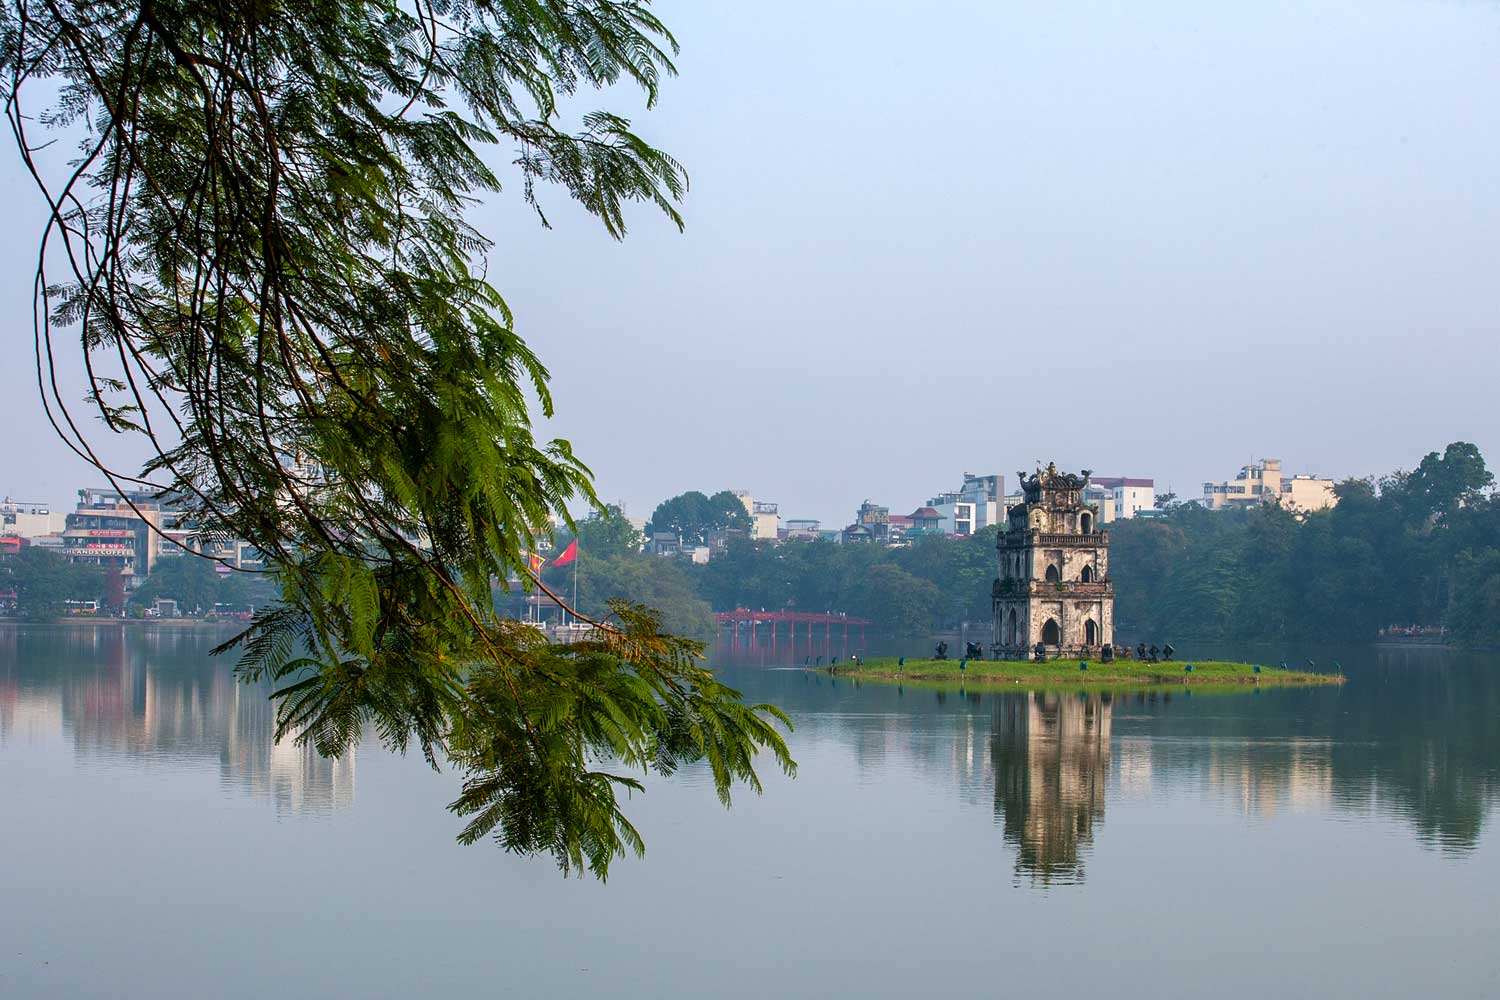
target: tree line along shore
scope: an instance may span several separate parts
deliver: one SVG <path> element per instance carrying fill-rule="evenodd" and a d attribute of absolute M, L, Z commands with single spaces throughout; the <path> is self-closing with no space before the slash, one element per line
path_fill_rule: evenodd
<path fill-rule="evenodd" d="M 1490 473 L 1476 447 L 1459 442 L 1424 457 L 1413 471 L 1339 483 L 1337 506 L 1300 517 L 1273 504 L 1223 512 L 1167 500 L 1162 516 L 1109 524 L 1117 638 L 1122 644 L 1143 637 L 1167 637 L 1186 653 L 1186 641 L 1369 642 L 1393 626 L 1441 627 L 1446 640 L 1466 646 L 1500 647 L 1500 510 Z M 735 538 L 705 566 L 640 552 L 641 537 L 622 516 L 588 516 L 555 541 L 559 550 L 576 536 L 580 553 L 576 566 L 544 570 L 544 581 L 570 596 L 576 567 L 577 605 L 586 615 L 603 616 L 608 598 L 624 596 L 659 610 L 668 630 L 706 640 L 713 636 L 712 610 L 738 607 L 831 610 L 870 619 L 870 636 L 912 637 L 968 625 L 970 635 L 987 627 L 996 562 L 994 526 L 964 538 L 924 537 L 903 548 L 799 540 L 771 546 Z M 182 609 L 264 605 L 279 596 L 273 580 L 241 574 L 218 575 L 201 559 L 166 559 L 130 598 L 139 607 L 158 597 L 174 598 Z M 24 550 L 0 562 L 0 594 L 15 593 L 16 612 L 38 618 L 57 617 L 64 599 L 95 596 L 103 589 L 98 568 L 69 564 L 50 553 Z M 495 588 L 496 608 L 517 618 L 528 616 L 522 590 Z"/>

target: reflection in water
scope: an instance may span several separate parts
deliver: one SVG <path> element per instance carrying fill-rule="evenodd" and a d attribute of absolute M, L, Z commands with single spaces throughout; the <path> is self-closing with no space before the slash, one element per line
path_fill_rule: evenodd
<path fill-rule="evenodd" d="M 995 783 L 995 812 L 1004 819 L 1004 838 L 1017 846 L 1016 870 L 1043 882 L 1082 880 L 1083 874 L 1080 853 L 1091 841 L 1095 822 L 1102 822 L 1105 805 L 1105 783 L 1110 770 L 1112 701 L 1108 694 L 1063 694 L 1038 692 L 1002 697 L 994 709 L 990 744 Z"/>
<path fill-rule="evenodd" d="M 1500 667 L 1493 656 L 1438 651 L 1337 650 L 1317 657 L 1342 660 L 1349 679 L 1341 688 L 1283 689 L 1221 694 L 1180 690 L 1102 694 L 1035 694 L 989 687 L 950 691 L 872 684 L 801 671 L 728 666 L 725 677 L 751 701 L 778 703 L 795 717 L 794 750 L 825 739 L 848 748 L 863 775 L 878 779 L 881 769 L 898 764 L 994 819 L 1015 856 L 1016 871 L 1040 882 L 1079 880 L 1107 808 L 1121 800 L 1187 792 L 1263 821 L 1294 810 L 1393 820 L 1425 846 L 1462 858 L 1479 846 L 1500 796 Z M 275 716 L 265 688 L 237 684 L 227 662 L 207 655 L 217 638 L 202 632 L 107 625 L 94 629 L 0 627 L 0 747 L 61 743 L 81 760 L 107 760 L 145 768 L 216 766 L 224 787 L 272 802 L 287 813 L 324 813 L 353 801 L 356 761 L 326 761 L 310 749 L 271 742 Z M 1244 651 L 1225 651 L 1227 658 L 1250 658 Z"/>
<path fill-rule="evenodd" d="M 1326 808 L 1332 799 L 1333 776 L 1328 742 L 1297 739 L 1262 745 L 1239 743 L 1230 746 L 1210 745 L 1207 756 L 1207 782 L 1247 814 L 1265 818 L 1275 816 L 1281 809 Z"/>
<path fill-rule="evenodd" d="M 1500 663 L 1494 655 L 1437 650 L 1338 649 L 1319 652 L 1320 661 L 1341 660 L 1349 680 L 1343 687 L 1212 692 L 1171 689 L 1093 695 L 1028 693 L 987 688 L 956 690 L 888 686 L 801 672 L 730 667 L 728 679 L 752 700 L 778 703 L 793 713 L 800 738 L 830 738 L 851 747 L 856 761 L 871 774 L 893 762 L 911 765 L 933 785 L 949 788 L 961 801 L 992 808 L 1007 843 L 1014 846 L 1016 871 L 1042 883 L 1080 881 L 1084 863 L 1110 801 L 1189 793 L 1262 822 L 1296 811 L 1395 822 L 1423 846 L 1459 860 L 1480 846 L 1500 797 Z M 1229 649 L 1224 658 L 1280 658 Z"/>
<path fill-rule="evenodd" d="M 207 655 L 215 640 L 199 631 L 125 630 L 117 625 L 88 629 L 10 629 L 0 633 L 0 743 L 66 740 L 81 758 L 117 758 L 136 765 L 181 767 L 200 762 L 216 762 L 223 787 L 271 801 L 280 813 L 323 813 L 353 802 L 356 759 L 329 760 L 290 740 L 273 744 L 275 716 L 266 685 L 244 685 L 235 679 L 228 660 Z"/>

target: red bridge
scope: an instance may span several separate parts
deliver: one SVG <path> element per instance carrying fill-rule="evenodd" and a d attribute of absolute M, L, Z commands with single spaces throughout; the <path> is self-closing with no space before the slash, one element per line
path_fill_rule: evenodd
<path fill-rule="evenodd" d="M 775 652 L 781 624 L 786 623 L 792 653 L 797 650 L 798 625 L 806 625 L 806 649 L 813 650 L 814 626 L 822 625 L 824 654 L 831 653 L 834 627 L 842 628 L 841 648 L 847 649 L 850 626 L 858 626 L 860 646 L 864 644 L 865 626 L 872 623 L 867 619 L 838 613 L 813 613 L 788 610 L 772 611 L 738 608 L 732 611 L 713 612 L 720 628 L 727 624 L 731 625 L 733 646 L 736 650 L 740 645 L 740 629 L 742 625 L 747 628 L 749 649 L 756 649 L 758 626 L 769 625 L 769 648 Z"/>

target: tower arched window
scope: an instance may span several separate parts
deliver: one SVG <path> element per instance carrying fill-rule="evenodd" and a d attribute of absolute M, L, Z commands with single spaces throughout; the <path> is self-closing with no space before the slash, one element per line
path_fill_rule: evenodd
<path fill-rule="evenodd" d="M 1060 574 L 1058 568 L 1055 564 L 1049 564 L 1046 569 L 1045 578 L 1047 582 L 1055 583 L 1060 582 Z"/>
<path fill-rule="evenodd" d="M 1060 630 L 1058 624 L 1055 619 L 1050 618 L 1043 624 L 1041 640 L 1044 645 L 1052 646 L 1056 646 L 1060 645 Z"/>
<path fill-rule="evenodd" d="M 1086 564 L 1083 568 L 1080 575 L 1081 582 L 1088 583 L 1093 581 L 1093 571 L 1091 565 Z"/>
<path fill-rule="evenodd" d="M 1093 519 L 1091 513 L 1087 512 L 1083 512 L 1080 516 L 1079 521 L 1079 531 L 1083 534 L 1088 534 L 1092 532 Z"/>

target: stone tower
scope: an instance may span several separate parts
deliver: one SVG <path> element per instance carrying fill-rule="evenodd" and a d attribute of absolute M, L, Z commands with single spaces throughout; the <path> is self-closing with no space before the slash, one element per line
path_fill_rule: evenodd
<path fill-rule="evenodd" d="M 1096 656 L 1104 645 L 1113 643 L 1113 592 L 1108 570 L 1108 536 L 1097 524 L 1098 512 L 1083 502 L 1082 491 L 1089 479 L 1088 469 L 1080 475 L 1061 473 L 1051 464 L 1033 475 L 1019 474 L 1025 500 L 1008 511 L 1006 528 L 998 540 L 999 574 L 993 585 L 994 633 L 993 651 L 998 659 L 1029 658 L 1038 642 L 1044 645 L 1049 656 Z"/>

